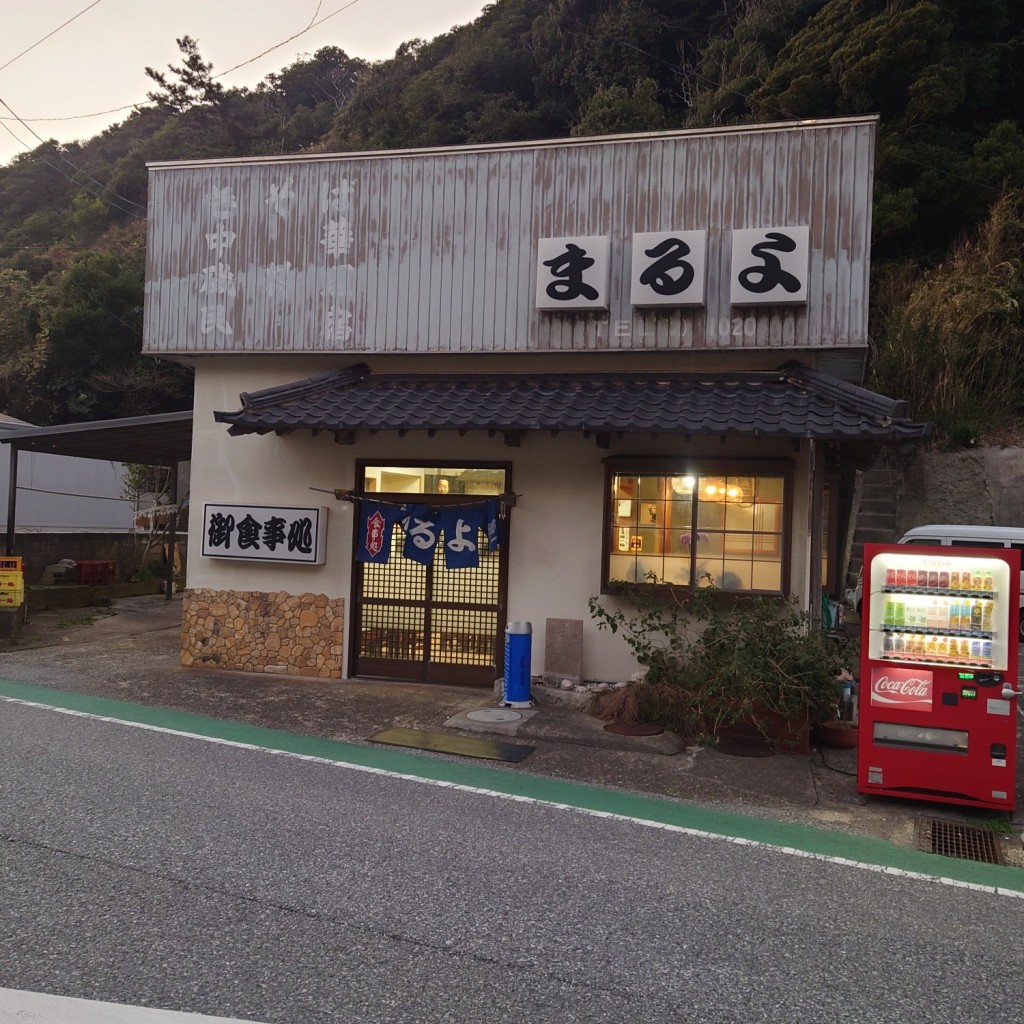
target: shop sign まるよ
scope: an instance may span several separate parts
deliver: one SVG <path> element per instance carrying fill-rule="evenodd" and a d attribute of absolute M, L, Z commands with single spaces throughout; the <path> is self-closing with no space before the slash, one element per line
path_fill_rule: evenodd
<path fill-rule="evenodd" d="M 731 232 L 729 301 L 733 305 L 774 305 L 807 303 L 809 256 L 809 227 L 803 226 L 737 229 Z M 633 234 L 630 267 L 630 303 L 635 306 L 700 306 L 706 303 L 707 231 L 664 231 Z M 605 310 L 609 308 L 610 276 L 610 238 L 606 236 L 580 236 L 538 239 L 536 307 L 542 310 Z"/>
<path fill-rule="evenodd" d="M 733 230 L 732 236 L 730 301 L 734 305 L 771 305 L 805 303 L 807 299 L 807 282 L 809 247 L 809 230 L 806 226 L 796 227 Z"/>
<path fill-rule="evenodd" d="M 610 256 L 610 242 L 608 236 L 584 236 L 580 237 L 545 238 L 538 241 L 538 275 L 536 297 L 537 308 L 545 310 L 602 310 L 608 307 Z"/>
<path fill-rule="evenodd" d="M 632 241 L 631 303 L 635 306 L 674 306 L 704 305 L 706 236 L 704 231 L 648 232 L 634 234 Z"/>
<path fill-rule="evenodd" d="M 202 556 L 290 564 L 322 565 L 326 562 L 327 507 L 292 507 L 251 505 L 205 504 L 204 511 Z"/>

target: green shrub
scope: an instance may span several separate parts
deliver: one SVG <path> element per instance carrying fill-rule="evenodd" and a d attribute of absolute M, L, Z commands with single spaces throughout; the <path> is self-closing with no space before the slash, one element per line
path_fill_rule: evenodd
<path fill-rule="evenodd" d="M 1020 316 L 1024 296 L 1024 190 L 1008 189 L 993 205 L 989 217 L 973 237 L 961 241 L 942 264 L 924 269 L 901 264 L 878 274 L 872 290 L 873 330 L 878 345 L 870 383 L 876 390 L 907 401 L 915 418 L 935 420 L 937 442 L 956 449 L 976 445 L 984 432 L 1018 420 L 1024 412 L 1021 396 L 1024 385 L 1024 322 Z"/>
<path fill-rule="evenodd" d="M 598 697 L 594 709 L 599 716 L 659 724 L 700 741 L 714 737 L 720 729 L 741 722 L 753 725 L 761 734 L 768 737 L 773 718 L 808 721 L 812 725 L 835 716 L 842 685 L 838 677 L 852 657 L 790 601 L 766 597 L 739 598 L 726 605 L 723 593 L 710 586 L 693 593 L 669 587 L 653 592 L 623 591 L 632 609 L 611 611 L 596 596 L 589 599 L 590 612 L 600 628 L 622 636 L 646 674 L 643 680 Z"/>

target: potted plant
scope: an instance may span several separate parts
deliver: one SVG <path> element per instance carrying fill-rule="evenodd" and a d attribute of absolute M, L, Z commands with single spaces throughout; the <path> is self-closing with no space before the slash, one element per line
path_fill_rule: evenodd
<path fill-rule="evenodd" d="M 835 709 L 835 714 L 820 722 L 818 728 L 818 738 L 823 746 L 838 749 L 851 749 L 857 746 L 859 734 L 858 725 L 856 720 L 853 687 L 853 678 L 848 671 L 844 671 L 840 678 L 843 688 L 841 700 Z"/>

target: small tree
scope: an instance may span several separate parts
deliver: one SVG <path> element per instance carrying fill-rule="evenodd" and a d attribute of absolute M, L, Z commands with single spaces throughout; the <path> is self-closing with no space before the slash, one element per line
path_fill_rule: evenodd
<path fill-rule="evenodd" d="M 147 98 L 162 108 L 181 113 L 195 106 L 216 104 L 224 97 L 224 87 L 212 77 L 213 63 L 204 61 L 198 51 L 198 41 L 187 35 L 175 40 L 184 58 L 182 66 L 168 65 L 168 70 L 176 77 L 176 81 L 161 72 L 149 67 L 145 67 L 145 73 L 158 87 L 157 91 L 147 93 Z"/>
<path fill-rule="evenodd" d="M 133 575 L 137 576 L 148 571 L 150 555 L 154 548 L 161 545 L 169 527 L 172 515 L 178 511 L 178 507 L 170 501 L 175 469 L 137 464 L 124 464 L 125 473 L 122 485 L 122 495 L 133 502 L 136 529 L 146 530 L 146 542 L 136 571 Z"/>

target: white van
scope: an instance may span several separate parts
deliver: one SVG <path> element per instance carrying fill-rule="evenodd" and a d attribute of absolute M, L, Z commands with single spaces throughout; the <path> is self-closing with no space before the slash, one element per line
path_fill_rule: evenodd
<path fill-rule="evenodd" d="M 925 525 L 912 528 L 899 540 L 899 544 L 926 546 L 940 546 L 1000 549 L 1013 549 L 1020 552 L 1022 562 L 1021 585 L 1021 606 L 1024 610 L 1024 527 L 981 526 L 963 525 Z M 861 608 L 862 582 L 858 580 L 853 602 L 859 616 Z M 1024 613 L 1020 616 L 1019 634 L 1024 641 Z"/>

